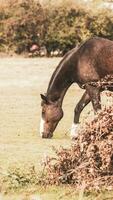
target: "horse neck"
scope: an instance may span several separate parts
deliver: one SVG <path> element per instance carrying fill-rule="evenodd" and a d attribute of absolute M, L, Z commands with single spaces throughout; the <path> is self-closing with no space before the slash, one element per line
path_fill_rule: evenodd
<path fill-rule="evenodd" d="M 72 78 L 73 72 L 70 70 L 69 72 L 69 67 L 66 63 L 64 64 L 61 63 L 55 71 L 50 81 L 50 82 L 47 92 L 47 97 L 48 97 L 50 101 L 55 102 L 55 101 L 59 101 L 59 104 L 62 105 L 63 99 L 65 95 L 66 92 L 72 83 L 74 82 Z"/>

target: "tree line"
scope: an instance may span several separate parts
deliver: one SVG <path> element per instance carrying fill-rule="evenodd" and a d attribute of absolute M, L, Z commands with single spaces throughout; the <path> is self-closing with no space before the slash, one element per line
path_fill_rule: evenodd
<path fill-rule="evenodd" d="M 4 52 L 8 53 L 11 52 L 19 54 L 29 52 L 30 48 L 33 44 L 37 44 L 39 47 L 44 46 L 46 47 L 48 55 L 50 55 L 51 51 L 54 51 L 58 49 L 64 54 L 69 50 L 90 37 L 96 36 L 108 38 L 112 40 L 113 38 L 113 12 L 109 9 L 101 9 L 97 12 L 92 8 L 87 10 L 85 6 L 81 6 L 75 5 L 74 7 L 70 6 L 65 6 L 64 4 L 57 6 L 42 6 L 38 1 L 34 0 L 9 0 L 4 3 L 0 4 L 0 52 Z"/>

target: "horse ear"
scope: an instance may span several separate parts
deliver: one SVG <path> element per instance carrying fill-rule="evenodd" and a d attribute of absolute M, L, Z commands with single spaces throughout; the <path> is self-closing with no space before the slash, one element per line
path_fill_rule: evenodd
<path fill-rule="evenodd" d="M 49 102 L 46 96 L 42 94 L 40 94 L 42 100 L 47 104 L 49 103 Z"/>

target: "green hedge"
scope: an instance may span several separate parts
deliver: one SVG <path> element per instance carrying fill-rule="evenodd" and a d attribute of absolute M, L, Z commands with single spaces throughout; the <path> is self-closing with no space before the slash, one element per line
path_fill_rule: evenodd
<path fill-rule="evenodd" d="M 73 9 L 70 5 L 70 8 L 65 6 L 49 7 L 42 7 L 37 1 L 33 0 L 10 0 L 0 7 L 0 51 L 4 51 L 8 53 L 11 51 L 19 54 L 23 52 L 28 52 L 32 44 L 37 44 L 40 46 L 45 45 L 47 49 L 48 53 L 57 49 L 61 50 L 64 53 L 78 44 L 82 42 L 88 38 L 94 36 L 99 36 L 108 38 L 113 40 L 113 13 L 106 9 L 96 12 L 89 10 L 82 6 L 82 7 L 74 6 Z"/>

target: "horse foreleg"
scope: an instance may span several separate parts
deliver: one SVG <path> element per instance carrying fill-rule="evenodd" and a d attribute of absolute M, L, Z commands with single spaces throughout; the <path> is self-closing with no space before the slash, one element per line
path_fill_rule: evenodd
<path fill-rule="evenodd" d="M 85 92 L 80 100 L 76 106 L 74 110 L 74 121 L 71 128 L 71 134 L 70 134 L 72 139 L 75 138 L 77 138 L 78 134 L 77 132 L 77 128 L 79 124 L 79 121 L 80 115 L 85 106 L 90 102 L 90 97 L 88 93 L 87 92 L 86 90 Z"/>
<path fill-rule="evenodd" d="M 86 89 L 88 94 L 89 94 L 93 107 L 93 108 L 96 114 L 101 108 L 101 104 L 100 93 L 100 89 L 99 88 L 88 85 L 87 84 Z"/>

